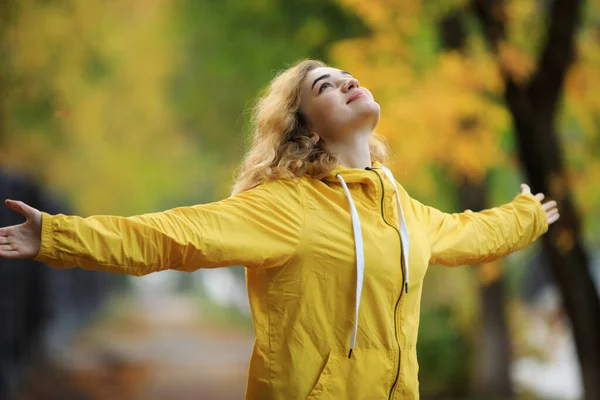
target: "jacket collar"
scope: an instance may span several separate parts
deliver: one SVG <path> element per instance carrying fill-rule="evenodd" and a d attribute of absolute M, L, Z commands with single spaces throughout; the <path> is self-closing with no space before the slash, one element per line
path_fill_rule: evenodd
<path fill-rule="evenodd" d="M 323 180 L 330 182 L 334 182 L 339 183 L 337 176 L 339 173 L 347 183 L 365 183 L 373 181 L 376 178 L 372 172 L 366 169 L 360 168 L 349 168 L 338 164 Z M 372 168 L 381 168 L 382 164 L 376 161 L 372 163 Z"/>

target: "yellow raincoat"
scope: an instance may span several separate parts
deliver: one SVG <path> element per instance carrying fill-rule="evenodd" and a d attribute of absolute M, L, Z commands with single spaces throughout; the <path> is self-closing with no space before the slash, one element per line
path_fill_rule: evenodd
<path fill-rule="evenodd" d="M 246 398 L 254 400 L 419 399 L 416 347 L 423 280 L 429 264 L 454 266 L 486 262 L 526 247 L 548 229 L 545 212 L 532 194 L 519 194 L 508 204 L 481 212 L 447 214 L 413 200 L 384 167 L 376 163 L 372 169 L 351 169 L 338 166 L 329 177 L 319 180 L 306 177 L 286 181 L 276 180 L 222 201 L 130 217 L 106 216 L 78 217 L 43 213 L 41 249 L 35 259 L 57 268 L 77 267 L 138 275 L 169 269 L 184 271 L 244 264 L 256 338 L 250 362 Z"/>

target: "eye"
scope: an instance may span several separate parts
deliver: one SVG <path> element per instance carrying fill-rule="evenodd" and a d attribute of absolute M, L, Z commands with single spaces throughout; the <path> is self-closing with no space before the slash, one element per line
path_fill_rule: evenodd
<path fill-rule="evenodd" d="M 326 82 L 322 84 L 319 89 L 318 93 L 321 93 L 327 85 L 328 86 L 333 86 L 330 83 Z"/>

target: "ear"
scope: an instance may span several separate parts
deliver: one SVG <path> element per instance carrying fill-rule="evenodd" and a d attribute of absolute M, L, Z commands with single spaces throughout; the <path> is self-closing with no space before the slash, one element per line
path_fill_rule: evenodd
<path fill-rule="evenodd" d="M 317 134 L 313 132 L 311 138 L 311 139 L 315 145 L 316 144 L 319 142 L 320 138 L 321 137 Z"/>

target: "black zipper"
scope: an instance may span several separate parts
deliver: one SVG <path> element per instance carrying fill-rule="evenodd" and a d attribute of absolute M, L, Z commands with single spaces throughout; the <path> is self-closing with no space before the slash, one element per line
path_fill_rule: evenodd
<path fill-rule="evenodd" d="M 375 173 L 379 179 L 381 184 L 382 191 L 381 202 L 381 208 L 380 206 L 381 214 L 383 219 L 386 224 L 394 229 L 398 235 L 400 246 L 401 251 L 400 255 L 400 259 L 402 275 L 402 285 L 399 296 L 396 302 L 394 310 L 394 329 L 395 337 L 398 348 L 398 364 L 396 376 L 393 383 L 389 393 L 388 400 L 391 400 L 395 389 L 399 379 L 401 360 L 401 350 L 399 341 L 398 337 L 397 318 L 397 314 L 400 302 L 404 289 L 406 285 L 405 280 L 405 276 L 404 271 L 402 267 L 402 252 L 403 252 L 401 236 L 399 231 L 396 227 L 389 223 L 385 217 L 384 211 L 384 205 L 385 193 L 384 184 L 382 179 L 380 175 L 376 172 L 374 168 L 366 168 Z"/>

